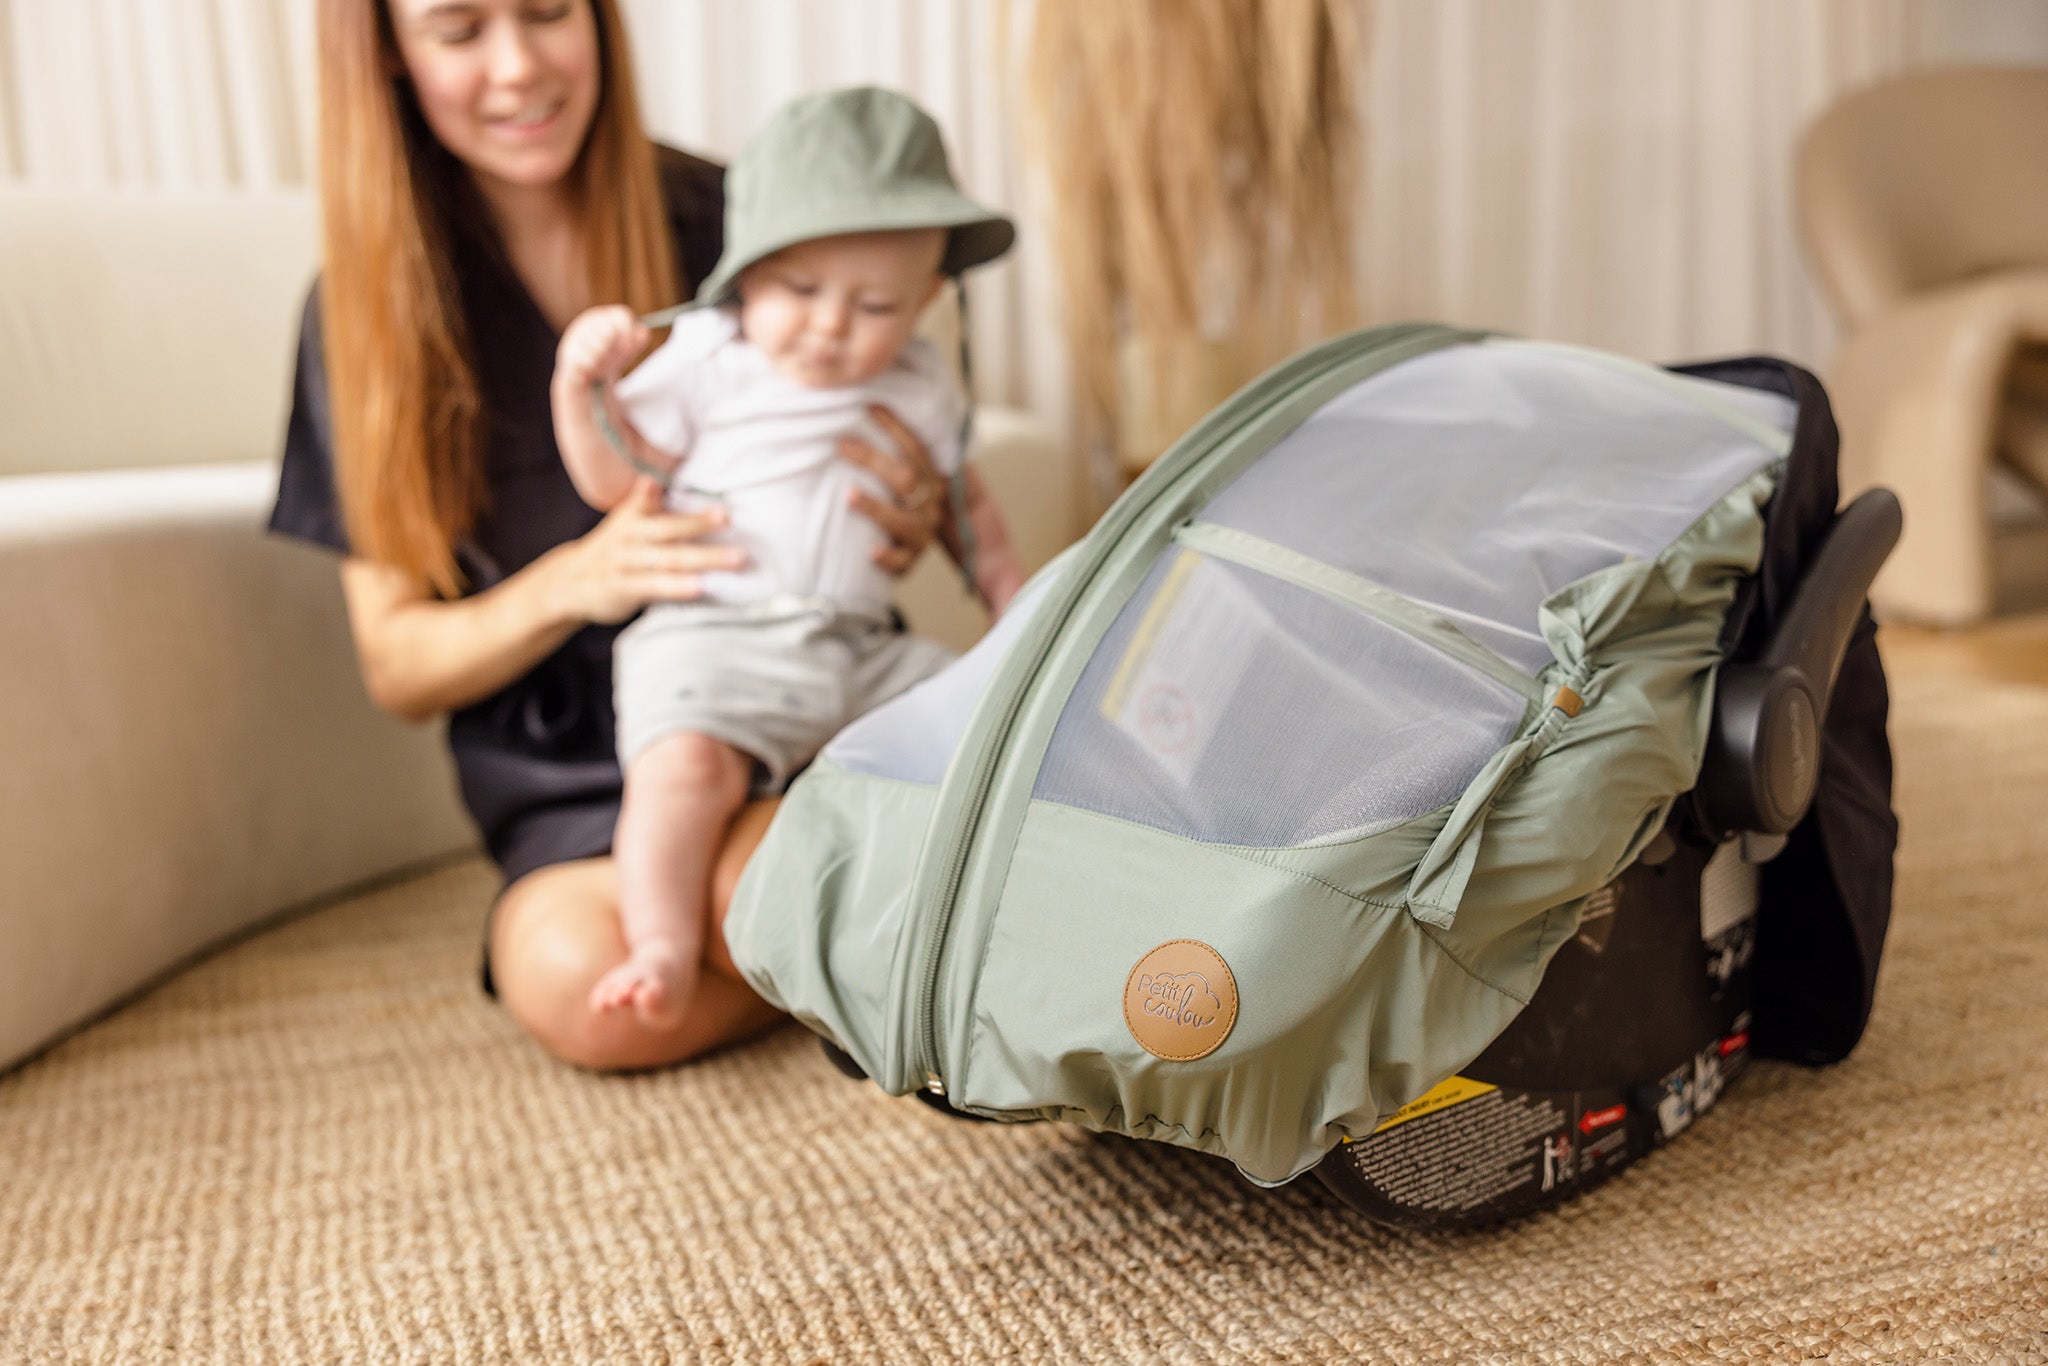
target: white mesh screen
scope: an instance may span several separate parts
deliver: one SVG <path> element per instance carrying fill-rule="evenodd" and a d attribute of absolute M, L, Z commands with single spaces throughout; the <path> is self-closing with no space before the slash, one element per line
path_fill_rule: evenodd
<path fill-rule="evenodd" d="M 1055 575 L 1041 572 L 1014 600 L 1006 612 L 964 656 L 940 673 L 911 688 L 845 727 L 823 749 L 823 756 L 847 771 L 935 785 L 940 781 L 994 672 L 1043 598 Z"/>
<path fill-rule="evenodd" d="M 1795 407 L 1781 396 L 1677 376 L 1654 376 L 1540 344 L 1494 342 L 1433 352 L 1371 377 L 1325 405 L 1212 501 L 1201 515 L 1332 564 L 1426 605 L 1531 675 L 1551 661 L 1535 623 L 1540 602 L 1561 587 L 1628 557 L 1654 555 L 1775 452 L 1740 420 L 1789 434 Z M 1101 642 L 1060 715 L 1033 795 L 1213 842 L 1285 846 L 1398 823 L 1455 800 L 1518 725 L 1525 699 L 1428 645 L 1365 614 L 1257 572 L 1174 548 L 1162 557 Z M 978 645 L 950 669 L 847 727 L 824 753 L 851 771 L 936 785 L 985 690 L 1051 580 L 1044 574 Z M 1733 423 L 1686 397 L 1692 393 L 1741 415 Z"/>
<path fill-rule="evenodd" d="M 1168 551 L 1114 622 L 1062 711 L 1034 791 L 1036 796 L 1214 842 L 1285 846 L 1404 820 L 1454 800 L 1518 725 L 1525 699 L 1404 633 L 1313 593 L 1236 566 L 1177 549 Z"/>
<path fill-rule="evenodd" d="M 1552 658 L 1536 628 L 1537 606 L 1555 590 L 1626 557 L 1655 555 L 1725 493 L 1774 458 L 1774 452 L 1680 394 L 1688 389 L 1786 434 L 1795 416 L 1792 401 L 1774 394 L 1680 376 L 1649 377 L 1543 345 L 1502 341 L 1435 351 L 1373 376 L 1324 406 L 1219 495 L 1202 514 L 1360 575 L 1434 608 L 1479 642 L 1533 674 Z"/>

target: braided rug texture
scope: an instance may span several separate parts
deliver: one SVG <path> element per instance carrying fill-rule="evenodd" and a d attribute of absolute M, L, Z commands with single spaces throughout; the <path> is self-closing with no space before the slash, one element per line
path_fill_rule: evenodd
<path fill-rule="evenodd" d="M 841 1078 L 794 1028 L 687 1069 L 627 1078 L 588 1076 L 546 1059 L 472 984 L 488 868 L 469 861 L 325 908 L 228 949 L 0 1080 L 0 1362 L 677 1362 L 1146 1361 L 1572 1362 L 2048 1360 L 2048 690 L 1925 676 L 1894 684 L 1904 843 L 1896 918 L 1872 1029 L 1851 1061 L 1823 1072 L 1757 1065 L 1682 1140 L 1565 1207 L 1491 1230 L 1454 1236 L 1388 1232 L 1348 1212 L 1311 1180 L 1267 1193 L 1203 1156 L 1056 1127 L 963 1124 Z"/>

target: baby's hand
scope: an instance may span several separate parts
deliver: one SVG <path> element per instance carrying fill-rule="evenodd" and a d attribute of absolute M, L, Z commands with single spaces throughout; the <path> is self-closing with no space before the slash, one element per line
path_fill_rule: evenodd
<path fill-rule="evenodd" d="M 555 380 L 573 391 L 586 389 L 594 382 L 615 380 L 644 349 L 650 338 L 649 330 L 640 324 L 632 310 L 621 304 L 591 308 L 578 315 L 565 330 L 558 350 Z"/>

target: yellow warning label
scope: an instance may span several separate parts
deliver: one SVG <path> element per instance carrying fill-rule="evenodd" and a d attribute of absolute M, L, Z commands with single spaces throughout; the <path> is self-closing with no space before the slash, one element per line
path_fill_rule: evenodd
<path fill-rule="evenodd" d="M 1497 1090 L 1496 1085 L 1457 1076 L 1453 1076 L 1402 1107 L 1391 1116 L 1376 1126 L 1373 1132 L 1378 1133 L 1412 1120 L 1437 1112 Z"/>

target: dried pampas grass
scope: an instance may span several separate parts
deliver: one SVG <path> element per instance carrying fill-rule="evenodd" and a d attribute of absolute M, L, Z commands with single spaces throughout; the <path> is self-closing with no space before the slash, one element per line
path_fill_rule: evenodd
<path fill-rule="evenodd" d="M 1065 314 L 1083 416 L 1110 447 L 1131 452 L 1132 402 L 1157 408 L 1189 388 L 1190 357 L 1205 357 L 1202 409 L 1273 360 L 1356 321 L 1351 228 L 1359 158 L 1352 87 L 1363 56 L 1358 0 L 1033 0 L 1024 73 L 1031 145 L 1052 189 L 1051 246 L 1063 279 Z"/>

